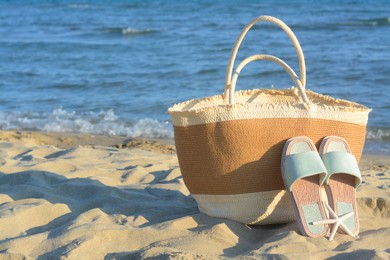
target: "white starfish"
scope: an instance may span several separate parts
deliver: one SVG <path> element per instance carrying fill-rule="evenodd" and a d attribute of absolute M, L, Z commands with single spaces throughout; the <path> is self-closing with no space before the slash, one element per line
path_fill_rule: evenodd
<path fill-rule="evenodd" d="M 343 222 L 344 221 L 354 215 L 354 212 L 351 212 L 339 217 L 328 204 L 329 203 L 324 202 L 324 205 L 330 214 L 332 218 L 313 222 L 312 224 L 315 225 L 334 224 L 332 228 L 332 230 L 331 234 L 329 238 L 329 241 L 333 240 L 334 237 L 336 233 L 340 226 L 348 235 L 349 235 L 355 238 L 358 238 L 358 236 L 353 234 L 349 229 Z"/>

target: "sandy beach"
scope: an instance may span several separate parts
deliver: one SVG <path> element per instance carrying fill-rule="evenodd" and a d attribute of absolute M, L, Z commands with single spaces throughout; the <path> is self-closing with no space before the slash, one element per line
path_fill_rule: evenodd
<path fill-rule="evenodd" d="M 324 238 L 310 238 L 299 235 L 297 223 L 263 226 L 247 226 L 230 220 L 213 218 L 199 212 L 196 204 L 183 183 L 173 143 L 150 140 L 126 140 L 126 138 L 75 134 L 1 131 L 0 139 L 0 259 L 199 259 L 237 258 L 244 259 L 390 259 L 390 157 L 370 155 L 364 155 L 360 164 L 364 181 L 357 191 L 361 231 L 359 240 L 338 233 L 332 242 Z"/>

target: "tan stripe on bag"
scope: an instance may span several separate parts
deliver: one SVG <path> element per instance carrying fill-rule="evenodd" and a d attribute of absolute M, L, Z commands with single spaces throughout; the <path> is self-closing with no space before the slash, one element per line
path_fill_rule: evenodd
<path fill-rule="evenodd" d="M 176 146 L 180 166 L 184 181 L 190 192 L 194 194 L 239 194 L 284 189 L 280 168 L 282 150 L 285 141 L 292 137 L 300 135 L 308 136 L 319 147 L 321 141 L 325 136 L 334 135 L 340 136 L 346 139 L 358 161 L 364 145 L 366 126 L 329 120 L 308 118 L 264 118 L 266 119 L 236 120 L 184 127 L 174 126 Z"/>

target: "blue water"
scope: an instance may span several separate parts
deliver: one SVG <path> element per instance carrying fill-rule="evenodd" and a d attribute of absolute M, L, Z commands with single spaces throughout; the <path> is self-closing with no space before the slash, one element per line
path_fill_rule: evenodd
<path fill-rule="evenodd" d="M 230 53 L 237 36 L 245 24 L 259 15 L 273 15 L 285 21 L 297 35 L 305 54 L 307 67 L 307 89 L 361 103 L 374 109 L 370 116 L 366 148 L 368 152 L 390 153 L 390 1 L 259 1 L 162 1 L 80 1 L 0 1 L 0 129 L 23 129 L 96 133 L 137 137 L 172 138 L 173 134 L 167 109 L 173 104 L 190 99 L 219 94 L 223 91 L 226 69 Z M 251 30 L 238 55 L 239 60 L 256 53 L 269 53 L 284 59 L 294 68 L 298 68 L 295 51 L 288 39 L 278 27 L 262 24 Z M 267 88 L 285 88 L 293 85 L 288 76 L 275 65 L 263 61 L 249 65 L 242 73 L 238 83 L 238 89 Z"/>

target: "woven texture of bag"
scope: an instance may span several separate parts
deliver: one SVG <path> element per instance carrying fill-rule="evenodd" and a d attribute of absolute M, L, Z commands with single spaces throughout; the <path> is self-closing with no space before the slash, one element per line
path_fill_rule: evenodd
<path fill-rule="evenodd" d="M 292 31 L 281 21 L 271 16 L 260 16 L 248 24 L 241 33 L 233 49 L 228 67 L 224 94 L 192 100 L 175 105 L 169 109 L 174 128 L 175 141 L 180 168 L 185 184 L 198 204 L 199 210 L 210 216 L 230 219 L 247 224 L 266 224 L 290 222 L 295 219 L 293 208 L 285 190 L 281 174 L 281 159 L 283 147 L 286 140 L 295 136 L 308 136 L 319 147 L 321 140 L 330 135 L 343 137 L 347 140 L 356 158 L 360 159 L 365 140 L 367 120 L 370 109 L 357 103 L 337 99 L 305 90 L 305 61 L 300 45 Z M 288 34 L 294 45 L 298 55 L 300 67 L 300 79 L 288 65 L 278 58 L 270 55 L 260 54 L 248 57 L 239 64 L 233 74 L 234 61 L 240 45 L 245 35 L 254 24 L 264 21 L 276 24 Z M 267 60 L 277 63 L 287 71 L 294 82 L 295 87 L 283 90 L 261 89 L 235 92 L 236 82 L 241 69 L 254 60 Z"/>

